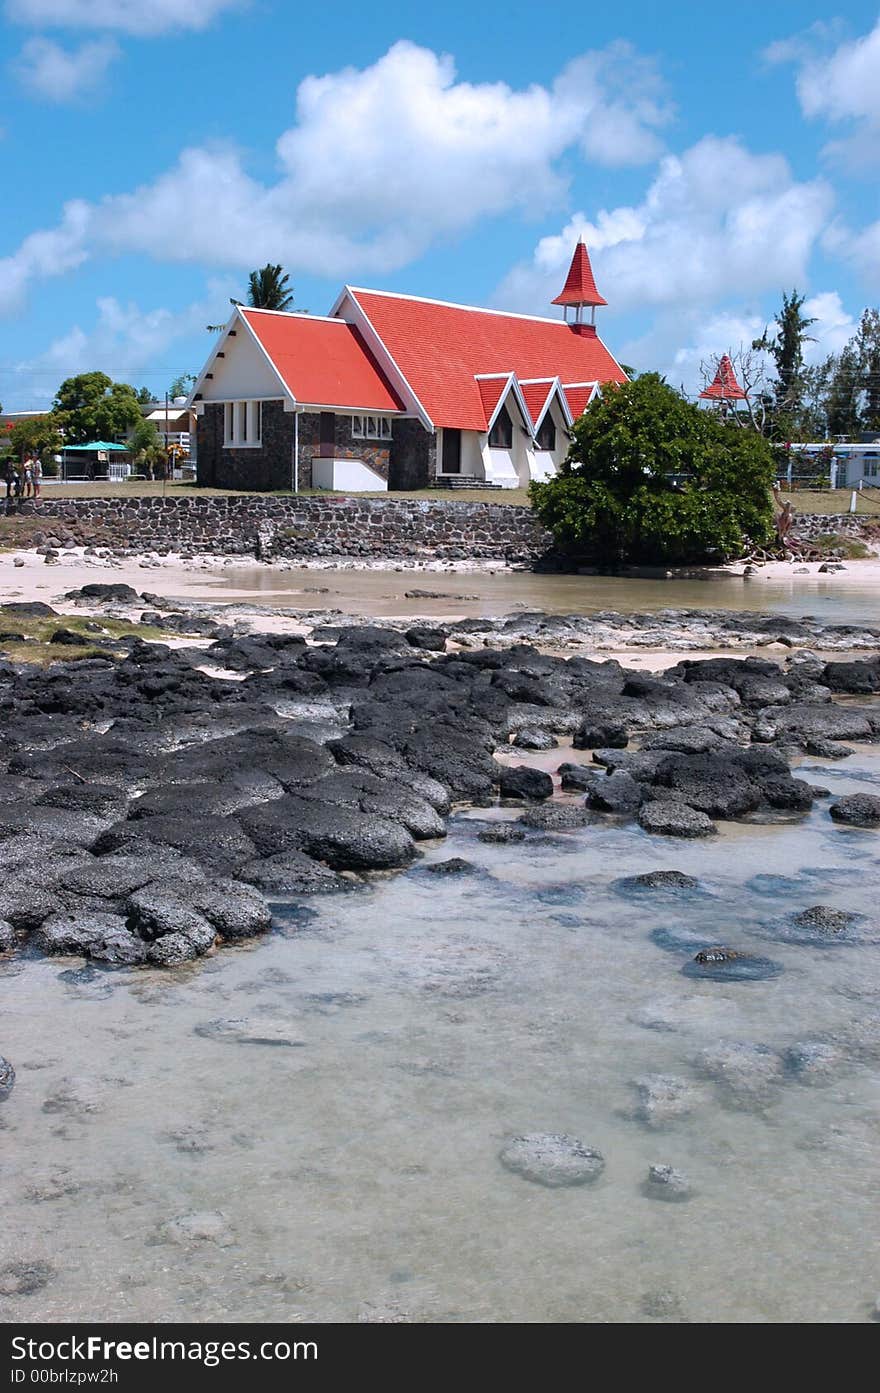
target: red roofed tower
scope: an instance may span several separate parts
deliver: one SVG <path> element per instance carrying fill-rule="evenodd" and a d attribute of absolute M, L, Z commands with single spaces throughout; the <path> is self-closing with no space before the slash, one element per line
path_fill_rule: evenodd
<path fill-rule="evenodd" d="M 700 399 L 704 399 L 724 402 L 746 400 L 747 394 L 740 385 L 737 379 L 733 365 L 729 355 L 725 354 L 720 359 L 716 374 L 711 384 L 700 393 Z"/>
<path fill-rule="evenodd" d="M 582 237 L 577 243 L 564 287 L 551 303 L 563 306 L 565 318 L 575 332 L 585 336 L 595 336 L 595 307 L 607 305 L 607 301 L 602 297 L 597 288 L 585 242 Z M 589 324 L 584 322 L 583 312 L 587 306 L 591 311 Z M 570 307 L 574 312 L 573 319 L 569 320 L 568 313 Z"/>

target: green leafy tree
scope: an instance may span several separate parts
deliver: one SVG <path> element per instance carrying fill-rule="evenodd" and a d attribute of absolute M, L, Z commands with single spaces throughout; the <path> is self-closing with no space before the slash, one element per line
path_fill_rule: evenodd
<path fill-rule="evenodd" d="M 65 442 L 69 444 L 83 444 L 97 439 L 110 440 L 125 435 L 143 419 L 136 391 L 128 384 L 114 382 L 103 372 L 90 372 L 67 379 L 59 387 L 52 410 L 58 425 L 64 430 Z"/>
<path fill-rule="evenodd" d="M 51 413 L 21 420 L 14 424 L 9 434 L 12 453 L 21 459 L 27 454 L 37 454 L 43 460 L 61 451 L 62 443 L 57 421 Z"/>
<path fill-rule="evenodd" d="M 197 380 L 196 375 L 189 373 L 180 373 L 173 381 L 168 390 L 168 395 L 171 400 L 177 397 L 184 396 L 188 396 Z"/>
<path fill-rule="evenodd" d="M 849 341 L 838 355 L 829 360 L 830 371 L 824 406 L 827 433 L 833 436 L 857 434 L 861 428 L 861 400 L 863 393 L 863 372 L 858 346 L 854 339 Z"/>
<path fill-rule="evenodd" d="M 141 419 L 132 432 L 128 442 L 128 446 L 135 469 L 145 474 L 147 478 L 159 477 L 158 472 L 165 457 L 163 440 L 152 421 Z"/>
<path fill-rule="evenodd" d="M 743 430 L 692 404 L 655 374 L 645 373 L 635 381 L 607 390 L 576 423 L 572 447 L 556 478 L 531 484 L 530 495 L 539 518 L 553 533 L 558 546 L 567 556 L 613 567 L 626 562 L 681 564 L 724 559 L 742 554 L 747 542 L 763 543 L 773 535 L 773 513 L 770 491 L 774 476 L 773 456 L 768 442 L 756 431 Z"/>
<path fill-rule="evenodd" d="M 136 397 L 139 404 L 144 405 L 150 404 L 154 399 L 153 394 L 148 387 L 143 386 L 136 390 Z"/>
<path fill-rule="evenodd" d="M 880 431 L 880 311 L 876 308 L 867 308 L 863 311 L 856 337 L 860 361 L 864 397 L 860 426 L 867 431 Z"/>
<path fill-rule="evenodd" d="M 776 366 L 776 380 L 774 384 L 774 410 L 771 421 L 771 432 L 778 438 L 800 438 L 803 429 L 800 414 L 806 387 L 804 353 L 804 344 L 815 341 L 807 333 L 807 329 L 816 321 L 802 314 L 806 297 L 793 290 L 790 294 L 784 291 L 782 305 L 775 319 L 776 332 L 771 338 L 768 326 L 761 338 L 753 341 L 753 349 L 768 352 Z"/>

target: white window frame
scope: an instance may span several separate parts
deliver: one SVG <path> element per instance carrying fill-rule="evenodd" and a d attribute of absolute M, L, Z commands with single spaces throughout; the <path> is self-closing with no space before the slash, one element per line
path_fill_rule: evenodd
<path fill-rule="evenodd" d="M 353 439 L 365 439 L 390 442 L 392 438 L 392 418 L 374 414 L 358 414 L 351 417 L 352 424 L 351 429 Z"/>
<path fill-rule="evenodd" d="M 229 401 L 224 403 L 224 448 L 262 448 L 262 400 L 246 400 L 244 401 Z"/>

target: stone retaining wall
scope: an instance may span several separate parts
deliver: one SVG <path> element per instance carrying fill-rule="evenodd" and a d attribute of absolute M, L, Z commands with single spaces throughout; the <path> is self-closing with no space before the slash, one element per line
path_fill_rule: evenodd
<path fill-rule="evenodd" d="M 493 560 L 529 564 L 551 551 L 551 538 L 529 508 L 487 501 L 474 503 L 448 499 L 359 498 L 355 496 L 266 497 L 261 495 L 124 498 L 54 499 L 48 494 L 37 512 L 26 502 L 21 511 L 44 524 L 46 539 L 63 529 L 114 550 L 255 555 L 265 559 L 331 557 L 391 559 Z M 794 534 L 805 541 L 830 532 L 856 538 L 877 525 L 875 520 L 856 515 L 800 515 L 795 517 Z"/>
<path fill-rule="evenodd" d="M 847 513 L 830 515 L 814 514 L 796 514 L 793 521 L 792 530 L 793 535 L 804 540 L 811 540 L 820 535 L 836 534 L 851 537 L 859 537 L 863 535 L 867 526 L 878 521 L 864 515 Z"/>
<path fill-rule="evenodd" d="M 527 563 L 549 550 L 551 539 L 528 508 L 489 502 L 476 503 L 442 499 L 361 499 L 354 497 L 299 497 L 219 496 L 71 499 L 54 499 L 45 496 L 38 513 L 48 537 L 53 533 L 52 523 L 96 534 L 104 545 L 134 551 L 252 554 L 265 559 L 331 557 L 470 560 L 479 559 Z"/>

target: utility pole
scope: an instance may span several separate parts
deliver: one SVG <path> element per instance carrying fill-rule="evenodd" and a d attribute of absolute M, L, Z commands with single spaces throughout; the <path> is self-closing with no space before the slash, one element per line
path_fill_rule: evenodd
<path fill-rule="evenodd" d="M 164 428 L 165 461 L 163 471 L 163 499 L 165 498 L 166 492 L 166 486 L 169 458 L 168 426 L 169 422 L 168 417 L 169 401 L 167 388 L 164 395 L 165 409 Z"/>

